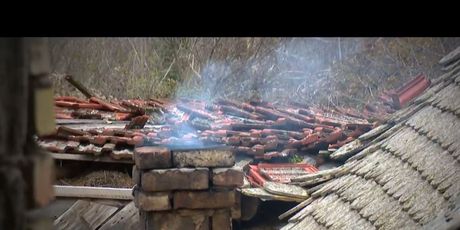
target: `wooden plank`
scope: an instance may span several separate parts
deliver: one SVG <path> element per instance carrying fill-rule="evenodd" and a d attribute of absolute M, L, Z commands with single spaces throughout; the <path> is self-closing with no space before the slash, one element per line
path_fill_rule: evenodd
<path fill-rule="evenodd" d="M 84 161 L 100 162 L 117 163 L 134 164 L 133 160 L 129 159 L 124 159 L 116 160 L 108 156 L 98 156 L 90 155 L 78 154 L 58 153 L 51 153 L 51 154 L 54 159 L 63 160 Z"/>
<path fill-rule="evenodd" d="M 277 218 L 281 220 L 294 213 L 297 212 L 302 209 L 306 206 L 310 204 L 313 200 L 312 198 L 309 198 L 299 204 L 293 208 L 280 215 L 280 216 Z"/>
<path fill-rule="evenodd" d="M 132 189 L 126 188 L 115 188 L 99 187 L 77 186 L 66 186 L 54 185 L 55 193 L 56 197 L 69 197 L 92 198 L 107 199 L 132 200 L 133 198 L 132 193 Z"/>
<path fill-rule="evenodd" d="M 43 218 L 50 218 L 53 220 L 57 219 L 60 216 L 74 204 L 77 200 L 76 198 L 65 198 L 61 199 L 57 199 L 51 202 L 46 206 L 38 210 L 40 212 L 36 213 L 36 216 Z"/>
<path fill-rule="evenodd" d="M 88 98 L 94 97 L 93 96 L 93 95 L 90 91 L 89 89 L 88 89 L 82 84 L 77 80 L 74 79 L 72 75 L 67 74 L 64 78 L 66 80 L 73 86 L 77 89 Z"/>
<path fill-rule="evenodd" d="M 268 192 L 275 195 L 286 196 L 301 199 L 305 199 L 309 198 L 309 195 L 305 189 L 299 186 L 295 185 L 279 183 L 275 182 L 268 181 L 264 183 L 263 188 Z"/>
<path fill-rule="evenodd" d="M 122 200 L 116 199 L 118 200 L 108 199 L 91 199 L 91 202 L 93 202 L 105 205 L 116 207 L 120 209 L 131 202 L 131 200 Z M 61 199 L 63 199 L 62 197 Z"/>
<path fill-rule="evenodd" d="M 56 123 L 59 124 L 106 124 L 108 123 L 104 120 L 96 119 L 56 119 Z M 129 122 L 119 121 L 113 121 L 113 123 L 120 123 L 124 124 Z"/>
<path fill-rule="evenodd" d="M 56 199 L 46 206 L 42 208 L 33 210 L 29 212 L 32 216 L 39 218 L 48 218 L 54 221 L 56 219 L 60 216 L 66 211 L 77 201 L 82 198 L 75 198 L 61 197 Z M 109 206 L 115 207 L 120 209 L 124 207 L 132 201 L 126 200 L 121 200 L 99 199 L 92 199 L 89 201 L 96 203 Z"/>
<path fill-rule="evenodd" d="M 124 129 L 127 123 L 128 122 L 118 123 L 108 123 L 104 121 L 97 123 L 68 123 L 62 122 L 64 123 L 58 123 L 58 125 L 64 125 L 67 127 L 75 129 L 80 129 L 84 130 L 93 129 L 100 129 L 104 128 L 117 129 Z M 159 125 L 146 125 L 145 124 L 144 129 L 153 129 L 160 128 L 163 126 Z"/>
<path fill-rule="evenodd" d="M 101 230 L 107 230 L 109 229 L 114 230 L 133 229 L 139 229 L 139 212 L 137 208 L 135 206 L 134 202 L 131 202 L 128 204 L 111 218 L 104 224 L 98 229 Z"/>
<path fill-rule="evenodd" d="M 109 206 L 96 203 L 85 200 L 79 200 L 57 219 L 53 222 L 56 229 L 88 229 L 95 230 L 119 209 L 115 207 Z"/>
<path fill-rule="evenodd" d="M 255 197 L 259 198 L 263 200 L 275 200 L 291 202 L 301 202 L 305 200 L 303 199 L 293 197 L 283 196 L 269 193 L 263 189 L 261 188 L 243 188 L 245 189 L 241 189 L 241 193 L 247 196 Z"/>

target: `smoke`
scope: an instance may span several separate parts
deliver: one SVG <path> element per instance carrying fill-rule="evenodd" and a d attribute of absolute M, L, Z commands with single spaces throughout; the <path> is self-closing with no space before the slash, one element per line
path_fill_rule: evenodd
<path fill-rule="evenodd" d="M 283 103 L 289 101 L 315 101 L 317 95 L 321 94 L 323 88 L 328 87 L 328 79 L 331 65 L 349 56 L 362 50 L 361 40 L 354 38 L 295 38 L 283 40 L 272 47 L 263 47 L 261 51 L 256 52 L 252 55 L 245 58 L 234 58 L 230 57 L 223 59 L 209 59 L 202 65 L 198 72 L 192 72 L 187 79 L 193 79 L 177 87 L 176 98 L 194 98 L 207 101 L 211 101 L 220 97 L 244 101 L 258 99 L 276 103 Z"/>
<path fill-rule="evenodd" d="M 296 38 L 286 40 L 271 47 L 265 47 L 264 52 L 258 52 L 245 58 L 221 58 L 209 59 L 196 71 L 192 71 L 186 79 L 191 79 L 177 88 L 176 98 L 179 102 L 182 98 L 191 99 L 197 99 L 210 103 L 219 98 L 227 98 L 240 101 L 261 100 L 275 103 L 284 103 L 290 101 L 303 103 L 313 101 L 315 97 L 324 87 L 328 87 L 327 80 L 331 65 L 358 51 L 358 49 L 352 50 L 346 45 L 351 42 L 340 40 L 340 48 L 338 38 Z M 179 127 L 177 131 L 182 135 L 190 133 L 200 133 L 191 124 L 195 123 L 191 120 Z M 204 143 L 194 138 L 193 142 L 184 144 L 195 148 L 204 147 Z"/>
<path fill-rule="evenodd" d="M 210 60 L 204 66 L 199 73 L 192 73 L 194 74 L 186 79 L 192 79 L 197 82 L 189 82 L 178 87 L 176 94 L 176 99 L 185 98 L 185 97 L 197 99 L 210 102 L 211 100 L 218 96 L 221 96 L 219 92 L 222 88 L 222 80 L 231 75 L 232 71 L 232 66 L 220 61 L 216 61 Z M 199 87 L 189 87 L 195 84 Z"/>

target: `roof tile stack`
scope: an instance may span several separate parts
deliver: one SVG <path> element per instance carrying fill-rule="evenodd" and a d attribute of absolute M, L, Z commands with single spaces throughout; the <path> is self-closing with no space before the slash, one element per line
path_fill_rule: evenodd
<path fill-rule="evenodd" d="M 192 147 L 216 145 L 226 145 L 234 152 L 247 155 L 260 160 L 270 160 L 274 158 L 286 158 L 295 154 L 300 154 L 320 149 L 333 152 L 338 148 L 354 140 L 361 134 L 371 129 L 372 124 L 362 117 L 347 115 L 352 113 L 339 110 L 331 110 L 295 105 L 277 107 L 265 102 L 243 103 L 221 99 L 212 104 L 201 101 L 191 100 L 183 100 L 177 103 L 169 103 L 156 100 L 128 100 L 109 102 L 93 98 L 87 101 L 71 97 L 56 97 L 56 104 L 57 117 L 77 119 L 79 123 L 84 123 L 89 118 L 94 124 L 94 119 L 101 119 L 100 128 L 88 128 L 83 125 L 62 126 L 63 119 L 58 120 L 61 124 L 54 136 L 40 137 L 39 143 L 52 152 L 103 155 L 107 154 L 116 159 L 129 158 L 135 146 L 188 146 Z M 130 120 L 123 128 L 106 128 L 102 119 L 109 120 Z"/>

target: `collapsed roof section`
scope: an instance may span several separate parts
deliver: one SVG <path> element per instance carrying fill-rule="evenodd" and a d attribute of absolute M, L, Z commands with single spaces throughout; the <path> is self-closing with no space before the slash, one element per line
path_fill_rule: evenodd
<path fill-rule="evenodd" d="M 161 145 L 173 148 L 196 148 L 215 145 L 226 145 L 238 153 L 249 155 L 256 159 L 269 160 L 273 158 L 286 157 L 299 153 L 322 149 L 331 152 L 343 145 L 352 141 L 362 134 L 371 129 L 373 125 L 362 117 L 348 115 L 343 111 L 309 108 L 291 105 L 282 107 L 276 107 L 268 103 L 261 102 L 241 103 L 222 99 L 212 104 L 201 101 L 187 100 L 182 100 L 176 103 L 157 100 L 126 100 L 109 102 L 93 97 L 87 100 L 70 97 L 56 97 L 56 111 L 59 126 L 54 135 L 40 138 L 39 143 L 52 152 L 103 155 L 111 155 L 114 159 L 129 158 L 133 147 L 152 145 Z"/>

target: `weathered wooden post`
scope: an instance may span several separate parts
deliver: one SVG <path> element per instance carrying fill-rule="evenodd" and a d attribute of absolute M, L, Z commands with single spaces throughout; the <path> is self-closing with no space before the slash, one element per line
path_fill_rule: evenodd
<path fill-rule="evenodd" d="M 38 38 L 0 38 L 0 178 L 0 229 L 25 229 L 27 222 L 27 210 L 47 204 L 53 196 L 52 183 L 53 165 L 52 161 L 47 155 L 40 152 L 33 141 L 33 134 L 45 134 L 54 129 L 54 121 L 53 110 L 51 85 L 44 80 L 49 71 L 49 61 L 47 53 L 46 41 Z"/>

